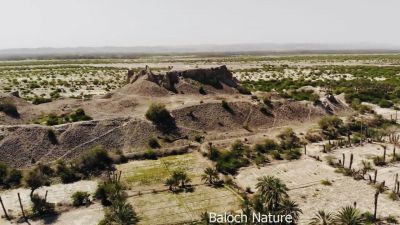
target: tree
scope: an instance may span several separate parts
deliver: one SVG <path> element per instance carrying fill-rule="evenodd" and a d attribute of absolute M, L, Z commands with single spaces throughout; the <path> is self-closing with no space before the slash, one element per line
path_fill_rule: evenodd
<path fill-rule="evenodd" d="M 364 224 L 364 220 L 359 210 L 352 206 L 348 206 L 341 208 L 341 209 L 335 217 L 334 222 L 335 220 L 335 224 L 340 225 L 362 225 Z"/>
<path fill-rule="evenodd" d="M 99 184 L 97 191 L 96 189 L 95 198 L 102 199 L 102 203 L 108 206 L 105 210 L 105 218 L 101 221 L 100 221 L 99 225 L 117 225 L 115 224 L 124 225 L 133 225 L 138 222 L 138 218 L 131 205 L 126 201 L 127 195 L 122 184 L 116 179 L 110 180 L 102 184 Z"/>
<path fill-rule="evenodd" d="M 287 193 L 288 189 L 284 183 L 279 179 L 271 176 L 264 176 L 260 178 L 258 178 L 258 182 L 256 185 L 257 190 L 258 188 L 258 193 L 262 202 L 263 206 L 267 208 L 269 210 L 276 211 L 279 206 L 279 205 L 284 199 L 288 197 Z"/>
<path fill-rule="evenodd" d="M 125 201 L 119 200 L 115 200 L 117 201 L 113 201 L 112 205 L 108 208 L 106 209 L 105 218 L 98 224 L 101 225 L 116 225 L 114 224 L 123 225 L 132 225 L 137 224 L 138 220 L 138 218 L 131 205 Z"/>
<path fill-rule="evenodd" d="M 168 178 L 165 182 L 165 186 L 166 184 L 169 188 L 169 190 L 174 192 L 175 191 L 175 187 L 179 186 L 179 179 L 178 181 L 175 177 L 172 177 Z"/>
<path fill-rule="evenodd" d="M 189 178 L 189 177 L 185 171 L 181 170 L 176 170 L 178 171 L 174 171 L 172 176 L 179 181 L 180 181 L 181 185 L 181 188 L 185 188 L 187 184 L 191 182 L 191 178 Z"/>
<path fill-rule="evenodd" d="M 210 184 L 211 185 L 218 181 L 219 179 L 219 174 L 216 169 L 214 169 L 210 167 L 209 167 L 205 169 L 201 179 L 206 182 Z"/>
<path fill-rule="evenodd" d="M 333 225 L 334 223 L 334 218 L 333 214 L 329 212 L 325 212 L 324 210 L 319 210 L 314 216 L 309 224 L 310 225 Z"/>
<path fill-rule="evenodd" d="M 297 203 L 287 198 L 284 198 L 280 204 L 279 209 L 279 213 L 282 215 L 291 215 L 293 219 L 293 221 L 298 221 L 299 218 L 302 211 L 299 207 Z"/>
<path fill-rule="evenodd" d="M 191 178 L 189 177 L 185 171 L 181 170 L 177 170 L 173 171 L 171 176 L 165 181 L 165 185 L 169 186 L 169 188 L 171 191 L 175 191 L 175 188 L 179 186 L 181 187 L 179 188 L 186 188 L 186 185 L 191 182 Z"/>
<path fill-rule="evenodd" d="M 47 176 L 43 174 L 43 170 L 42 172 L 39 167 L 36 167 L 36 168 L 30 171 L 29 172 L 25 178 L 25 181 L 27 185 L 30 189 L 31 191 L 30 195 L 31 199 L 32 199 L 34 191 L 44 185 L 48 182 L 48 180 Z"/>

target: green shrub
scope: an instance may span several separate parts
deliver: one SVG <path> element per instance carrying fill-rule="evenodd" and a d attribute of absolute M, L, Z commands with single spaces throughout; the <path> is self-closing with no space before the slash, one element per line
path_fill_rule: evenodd
<path fill-rule="evenodd" d="M 195 141 L 199 143 L 202 143 L 204 139 L 204 136 L 200 135 L 195 135 L 194 138 Z"/>
<path fill-rule="evenodd" d="M 285 155 L 285 159 L 290 160 L 295 160 L 300 159 L 301 155 L 301 151 L 298 149 L 289 149 L 291 150 L 286 150 Z"/>
<path fill-rule="evenodd" d="M 150 138 L 148 141 L 148 143 L 149 147 L 154 148 L 159 148 L 161 147 L 156 138 Z"/>
<path fill-rule="evenodd" d="M 381 99 L 378 104 L 380 107 L 385 108 L 389 108 L 393 106 L 393 103 L 392 102 L 385 99 Z"/>
<path fill-rule="evenodd" d="M 73 204 L 73 206 L 77 207 L 90 204 L 90 194 L 86 192 L 78 191 L 71 196 Z"/>
<path fill-rule="evenodd" d="M 79 172 L 85 175 L 97 174 L 102 171 L 111 169 L 113 161 L 111 157 L 109 156 L 108 152 L 101 147 L 96 147 L 81 156 L 81 157 L 74 161 L 74 168 Z"/>
<path fill-rule="evenodd" d="M 113 201 L 115 201 L 119 199 L 125 199 L 126 197 L 123 192 L 123 186 L 118 182 L 110 181 L 99 183 L 94 195 L 95 198 L 101 201 L 101 202 L 104 206 L 108 206 L 111 205 Z"/>
<path fill-rule="evenodd" d="M 58 144 L 58 140 L 56 135 L 53 129 L 48 129 L 47 131 L 47 135 L 49 139 L 49 140 L 53 145 Z"/>
<path fill-rule="evenodd" d="M 216 167 L 218 171 L 224 173 L 235 174 L 240 167 L 246 166 L 249 162 L 243 155 L 246 152 L 247 148 L 240 141 L 236 141 L 232 146 L 232 150 L 231 151 L 225 150 L 219 150 L 213 147 L 210 149 L 209 156 L 210 159 L 217 162 L 217 163 Z"/>
<path fill-rule="evenodd" d="M 81 121 L 85 121 L 92 120 L 92 118 L 90 116 L 86 115 L 86 114 L 84 110 L 80 108 L 78 108 L 75 112 L 69 115 L 70 120 L 73 122 Z"/>
<path fill-rule="evenodd" d="M 362 213 L 364 214 L 362 215 L 365 220 L 365 223 L 368 224 L 375 224 L 376 221 L 373 213 L 369 212 L 364 212 L 366 213 Z"/>
<path fill-rule="evenodd" d="M 200 86 L 199 91 L 200 94 L 205 95 L 207 94 L 203 86 Z"/>
<path fill-rule="evenodd" d="M 331 186 L 332 184 L 332 182 L 326 179 L 322 180 L 321 179 L 321 184 L 327 186 Z"/>
<path fill-rule="evenodd" d="M 105 209 L 105 214 L 104 216 L 105 218 L 99 222 L 99 225 L 114 225 L 118 224 L 125 225 L 133 225 L 137 224 L 138 220 L 138 218 L 131 205 L 125 201 L 123 200 L 116 200 L 114 201 L 113 201 L 111 206 Z"/>
<path fill-rule="evenodd" d="M 253 148 L 254 150 L 255 151 L 261 153 L 266 153 L 266 150 L 264 145 L 262 144 L 258 144 L 260 143 L 256 144 L 255 144 Z"/>
<path fill-rule="evenodd" d="M 32 104 L 38 105 L 39 104 L 47 103 L 52 101 L 51 99 L 40 97 L 35 97 L 32 102 Z"/>
<path fill-rule="evenodd" d="M 53 214 L 55 211 L 55 204 L 46 202 L 46 200 L 38 195 L 36 194 L 35 194 L 31 197 L 32 205 L 32 212 L 37 216 L 41 216 L 47 214 Z"/>
<path fill-rule="evenodd" d="M 285 150 L 296 148 L 300 147 L 300 140 L 291 128 L 287 128 L 283 131 L 277 136 L 280 140 L 280 147 Z"/>
<path fill-rule="evenodd" d="M 2 163 L 0 163 L 0 184 L 4 184 L 6 181 L 8 174 L 9 169 L 7 165 Z"/>
<path fill-rule="evenodd" d="M 21 184 L 22 176 L 22 172 L 20 170 L 14 169 L 10 169 L 8 175 L 7 180 L 6 182 L 8 186 L 13 186 L 11 187 L 18 186 Z"/>
<path fill-rule="evenodd" d="M 58 161 L 56 167 L 56 172 L 57 176 L 59 176 L 63 184 L 64 183 L 71 183 L 76 181 L 80 179 L 78 175 L 76 173 L 73 168 L 68 167 L 63 161 Z"/>
<path fill-rule="evenodd" d="M 153 150 L 149 150 L 144 153 L 144 157 L 145 159 L 156 160 L 158 158 L 156 152 Z"/>
<path fill-rule="evenodd" d="M 261 113 L 262 113 L 267 116 L 272 116 L 273 115 L 270 111 L 266 106 L 261 106 L 260 109 Z"/>
<path fill-rule="evenodd" d="M 224 100 L 223 99 L 221 103 L 223 108 L 230 113 L 231 113 L 235 112 L 233 110 L 229 105 L 228 102 L 227 102 Z"/>
<path fill-rule="evenodd" d="M 395 218 L 397 217 L 393 215 L 389 215 L 386 220 L 387 222 L 393 224 L 397 224 L 398 222 L 397 218 Z"/>
<path fill-rule="evenodd" d="M 156 124 L 161 124 L 167 121 L 171 120 L 172 116 L 171 118 L 170 112 L 166 109 L 164 104 L 160 103 L 152 103 L 147 111 L 145 115 L 147 119 L 151 121 Z"/>
<path fill-rule="evenodd" d="M 279 145 L 275 140 L 271 139 L 265 139 L 264 141 L 264 145 L 265 149 L 267 152 L 273 150 L 277 150 L 279 149 Z"/>
<path fill-rule="evenodd" d="M 318 123 L 319 126 L 322 130 L 322 132 L 327 138 L 332 139 L 337 138 L 343 130 L 343 121 L 339 118 L 336 116 L 324 116 Z"/>
<path fill-rule="evenodd" d="M 383 156 L 375 156 L 373 159 L 374 164 L 377 166 L 384 166 L 388 163 L 386 161 L 385 163 Z"/>
<path fill-rule="evenodd" d="M 46 121 L 46 125 L 51 126 L 60 124 L 59 119 L 57 116 L 58 115 L 53 114 L 49 114 Z"/>
<path fill-rule="evenodd" d="M 278 150 L 274 150 L 270 152 L 271 157 L 276 160 L 282 160 L 283 159 L 280 152 Z"/>

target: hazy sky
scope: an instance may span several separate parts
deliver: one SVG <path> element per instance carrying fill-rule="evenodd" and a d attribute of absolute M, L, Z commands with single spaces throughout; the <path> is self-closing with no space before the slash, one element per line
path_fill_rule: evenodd
<path fill-rule="evenodd" d="M 259 43 L 372 43 L 400 45 L 400 0 L 394 0 L 0 0 L 0 49 L 9 48 L 42 47 L 112 46 L 135 46 L 209 44 Z"/>

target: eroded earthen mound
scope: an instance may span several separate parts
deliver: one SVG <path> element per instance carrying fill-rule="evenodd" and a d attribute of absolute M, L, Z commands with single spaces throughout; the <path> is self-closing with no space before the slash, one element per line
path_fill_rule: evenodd
<path fill-rule="evenodd" d="M 132 71 L 129 71 L 127 77 L 127 85 L 121 89 L 122 92 L 150 96 L 164 96 L 167 94 L 181 93 L 179 94 L 201 94 L 226 93 L 236 93 L 249 94 L 249 92 L 239 85 L 237 80 L 233 76 L 226 66 L 206 69 L 196 69 L 181 71 L 173 71 L 162 74 L 154 74 L 148 67 L 144 70 L 140 71 L 136 74 Z"/>

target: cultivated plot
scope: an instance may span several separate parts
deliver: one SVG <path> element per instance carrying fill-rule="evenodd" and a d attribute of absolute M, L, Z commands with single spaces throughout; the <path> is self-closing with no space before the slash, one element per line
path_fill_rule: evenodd
<path fill-rule="evenodd" d="M 236 193 L 225 187 L 220 188 L 216 188 L 205 185 L 201 180 L 201 175 L 206 167 L 210 166 L 210 163 L 198 153 L 191 153 L 183 155 L 165 157 L 157 160 L 137 161 L 132 162 L 118 166 L 118 169 L 122 171 L 122 179 L 129 187 L 129 200 L 134 207 L 140 219 L 140 224 L 168 224 L 181 223 L 199 220 L 202 213 L 207 212 L 217 212 L 234 211 L 240 208 L 240 200 Z M 192 180 L 192 184 L 195 189 L 191 192 L 184 192 L 176 194 L 170 192 L 167 187 L 163 184 L 166 178 L 176 169 L 182 169 L 186 171 Z"/>

